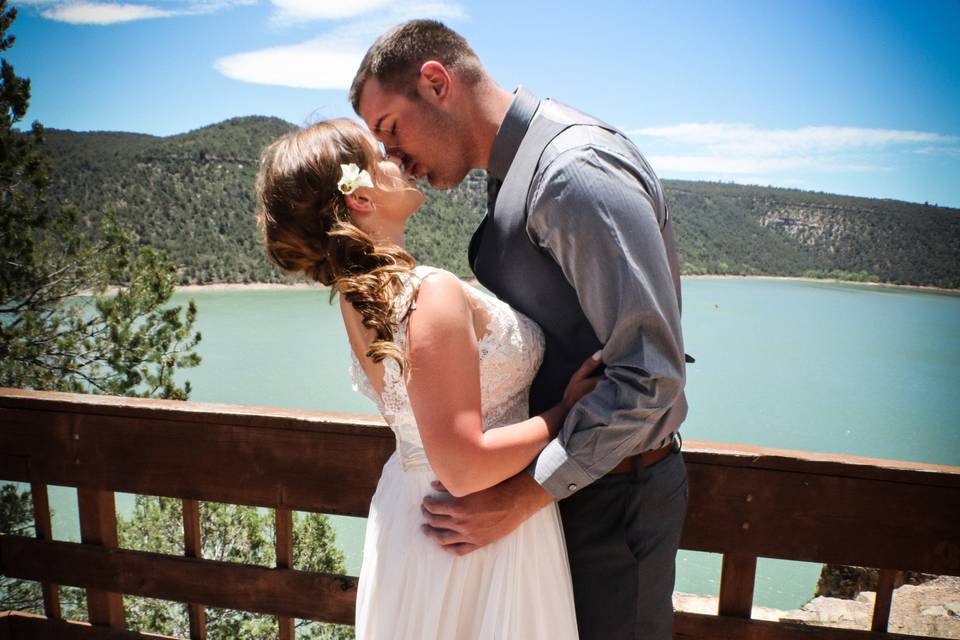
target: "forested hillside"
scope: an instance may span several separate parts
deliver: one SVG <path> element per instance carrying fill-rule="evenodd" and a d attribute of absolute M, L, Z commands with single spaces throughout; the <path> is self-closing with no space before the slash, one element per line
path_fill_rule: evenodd
<path fill-rule="evenodd" d="M 684 273 L 712 273 L 798 275 L 960 288 L 960 210 L 889 200 L 869 199 L 797 190 L 702 182 L 665 181 L 667 196 L 676 221 L 679 250 Z"/>
<path fill-rule="evenodd" d="M 164 138 L 131 133 L 48 131 L 46 147 L 54 162 L 51 198 L 72 200 L 80 206 L 91 229 L 104 209 L 114 208 L 143 242 L 165 249 L 180 267 L 181 283 L 244 282 L 275 282 L 287 280 L 263 257 L 253 218 L 253 187 L 261 148 L 293 126 L 275 118 L 249 117 L 233 119 L 188 133 Z M 865 199 L 794 190 L 699 182 L 665 181 L 668 202 L 675 220 L 680 260 L 685 274 L 806 275 L 960 288 L 960 210 L 885 200 Z M 446 267 L 462 275 L 469 275 L 466 254 L 469 237 L 484 213 L 485 184 L 482 172 L 474 172 L 458 189 L 440 193 L 425 186 L 429 201 L 411 222 L 407 246 L 420 262 Z"/>

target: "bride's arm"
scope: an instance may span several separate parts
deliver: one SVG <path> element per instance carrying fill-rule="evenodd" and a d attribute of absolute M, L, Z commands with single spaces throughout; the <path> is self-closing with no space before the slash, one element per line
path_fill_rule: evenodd
<path fill-rule="evenodd" d="M 407 389 L 427 457 L 438 478 L 452 495 L 460 496 L 486 489 L 522 471 L 556 434 L 575 398 L 570 397 L 543 413 L 524 421 L 483 432 L 482 425 L 479 355 L 470 307 L 460 281 L 451 274 L 438 271 L 421 283 L 417 298 L 417 308 L 409 317 L 407 342 L 410 373 Z"/>

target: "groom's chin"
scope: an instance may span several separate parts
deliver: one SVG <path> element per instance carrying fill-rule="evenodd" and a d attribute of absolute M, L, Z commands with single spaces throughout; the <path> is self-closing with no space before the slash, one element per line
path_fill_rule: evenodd
<path fill-rule="evenodd" d="M 431 187 L 436 190 L 448 190 L 457 186 L 457 183 L 453 183 L 449 181 L 443 180 L 434 181 L 433 179 L 428 178 L 428 181 Z"/>
<path fill-rule="evenodd" d="M 437 190 L 447 190 L 457 187 L 465 178 L 466 174 L 462 175 L 458 177 L 454 176 L 438 175 L 428 173 L 425 177 L 431 187 Z"/>

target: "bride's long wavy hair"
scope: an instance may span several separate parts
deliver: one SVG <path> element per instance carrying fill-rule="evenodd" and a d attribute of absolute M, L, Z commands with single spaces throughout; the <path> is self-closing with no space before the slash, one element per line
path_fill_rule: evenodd
<path fill-rule="evenodd" d="M 416 265 L 411 255 L 396 245 L 379 244 L 353 222 L 343 194 L 338 189 L 342 164 L 353 163 L 369 172 L 375 184 L 382 184 L 382 175 L 378 170 L 381 153 L 373 138 L 359 124 L 347 119 L 335 119 L 317 123 L 289 133 L 270 144 L 262 153 L 256 185 L 258 207 L 257 222 L 266 251 L 271 261 L 287 273 L 302 273 L 308 278 L 331 287 L 331 302 L 336 293 L 342 295 L 361 316 L 363 325 L 376 333 L 366 355 L 376 363 L 390 357 L 397 361 L 402 371 L 406 369 L 406 360 L 394 337 L 398 317 L 408 309 L 396 309 L 396 300 L 403 300 L 405 289 L 404 275 Z"/>

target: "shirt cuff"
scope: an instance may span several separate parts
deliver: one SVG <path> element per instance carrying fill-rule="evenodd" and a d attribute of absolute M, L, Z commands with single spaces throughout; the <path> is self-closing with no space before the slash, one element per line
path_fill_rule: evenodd
<path fill-rule="evenodd" d="M 571 458 L 558 439 L 553 439 L 541 452 L 531 466 L 534 479 L 557 501 L 567 497 L 593 482 L 593 478 L 583 469 L 577 461 Z"/>

